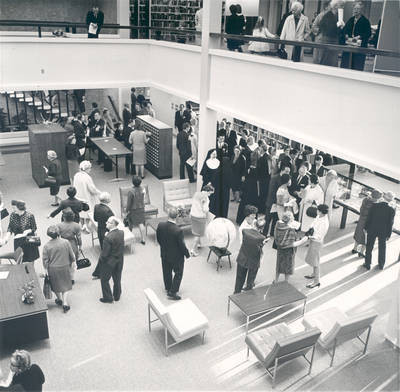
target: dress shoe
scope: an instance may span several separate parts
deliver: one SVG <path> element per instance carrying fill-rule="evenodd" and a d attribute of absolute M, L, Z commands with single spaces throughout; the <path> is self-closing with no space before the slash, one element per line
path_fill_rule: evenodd
<path fill-rule="evenodd" d="M 316 278 L 312 275 L 305 275 L 304 277 L 307 279 L 313 279 Z"/>
<path fill-rule="evenodd" d="M 245 286 L 247 287 L 243 288 L 243 291 L 248 291 L 253 289 L 254 285 L 253 286 L 249 287 L 251 286 Z"/>
<path fill-rule="evenodd" d="M 75 284 L 75 280 L 71 280 L 71 284 L 74 285 Z"/>
<path fill-rule="evenodd" d="M 70 310 L 70 306 L 64 305 L 63 308 L 63 312 L 66 313 Z"/>
<path fill-rule="evenodd" d="M 120 299 L 120 297 L 114 297 L 114 301 L 118 302 Z"/>
<path fill-rule="evenodd" d="M 368 270 L 370 270 L 371 266 L 370 268 L 370 265 L 368 265 L 365 263 L 361 266 L 367 269 Z"/>
<path fill-rule="evenodd" d="M 63 304 L 62 300 L 56 299 L 55 300 L 56 305 L 60 306 L 64 305 Z"/>
<path fill-rule="evenodd" d="M 143 239 L 141 242 L 142 245 L 145 245 L 146 243 Z"/>
<path fill-rule="evenodd" d="M 359 253 L 356 249 L 352 249 L 351 253 L 354 254 L 358 254 Z"/>
<path fill-rule="evenodd" d="M 51 206 L 55 207 L 59 206 L 59 203 L 52 203 Z"/>
<path fill-rule="evenodd" d="M 181 300 L 181 297 L 175 293 L 168 292 L 167 296 L 168 296 L 169 299 L 174 300 Z"/>
<path fill-rule="evenodd" d="M 384 268 L 384 266 L 379 265 L 378 268 L 379 270 L 383 270 Z"/>
<path fill-rule="evenodd" d="M 101 301 L 99 302 L 106 303 L 111 303 L 109 304 L 113 303 L 113 300 L 109 300 L 102 298 L 98 299 Z"/>
<path fill-rule="evenodd" d="M 92 275 L 92 280 L 96 280 L 100 279 L 100 277 L 96 275 Z"/>
<path fill-rule="evenodd" d="M 309 283 L 311 284 L 307 284 L 306 287 L 311 289 L 316 287 L 320 287 L 320 283 Z"/>

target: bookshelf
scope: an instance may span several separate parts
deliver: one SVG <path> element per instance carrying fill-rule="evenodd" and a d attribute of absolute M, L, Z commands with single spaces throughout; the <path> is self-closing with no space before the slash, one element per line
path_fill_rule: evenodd
<path fill-rule="evenodd" d="M 138 26 L 149 27 L 150 15 L 150 4 L 151 0 L 130 0 L 130 24 L 133 26 Z M 149 38 L 149 33 L 146 29 L 142 31 L 132 31 L 131 38 Z"/>

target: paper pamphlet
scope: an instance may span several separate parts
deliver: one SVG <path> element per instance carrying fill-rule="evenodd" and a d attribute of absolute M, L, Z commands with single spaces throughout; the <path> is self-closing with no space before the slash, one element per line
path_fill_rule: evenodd
<path fill-rule="evenodd" d="M 9 271 L 0 271 L 0 280 L 4 280 L 7 279 L 8 275 L 9 275 Z"/>
<path fill-rule="evenodd" d="M 188 165 L 193 167 L 196 161 L 194 158 L 190 158 L 186 161 L 186 165 L 187 163 Z"/>
<path fill-rule="evenodd" d="M 96 34 L 97 32 L 97 24 L 91 23 L 90 23 L 88 32 L 91 34 Z"/>

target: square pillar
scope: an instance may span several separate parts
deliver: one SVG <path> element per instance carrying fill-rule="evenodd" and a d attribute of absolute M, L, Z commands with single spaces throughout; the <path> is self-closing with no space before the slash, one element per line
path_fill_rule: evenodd
<path fill-rule="evenodd" d="M 130 24 L 130 7 L 129 0 L 117 0 L 117 24 L 127 26 L 131 25 Z M 128 29 L 120 29 L 119 32 L 120 38 L 125 38 L 129 39 L 130 37 L 130 30 Z"/>

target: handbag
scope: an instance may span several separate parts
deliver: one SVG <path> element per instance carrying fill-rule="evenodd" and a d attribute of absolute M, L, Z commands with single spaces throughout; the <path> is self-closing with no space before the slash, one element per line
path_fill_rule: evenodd
<path fill-rule="evenodd" d="M 52 297 L 52 293 L 50 279 L 48 275 L 49 274 L 46 274 L 44 280 L 43 288 L 43 292 L 45 299 L 51 299 Z"/>
<path fill-rule="evenodd" d="M 8 216 L 9 216 L 8 210 L 5 208 L 1 210 L 0 215 L 0 220 L 1 220 L 7 217 Z"/>
<path fill-rule="evenodd" d="M 311 218 L 316 218 L 318 214 L 317 211 L 318 211 L 315 202 L 313 202 L 313 204 L 307 208 L 306 213 L 307 216 Z"/>
<path fill-rule="evenodd" d="M 34 236 L 34 235 L 32 236 L 27 236 L 26 238 L 26 242 L 31 245 L 38 247 L 42 246 L 41 245 L 41 240 L 39 236 Z"/>
<path fill-rule="evenodd" d="M 77 267 L 78 271 L 80 269 L 86 268 L 91 266 L 91 263 L 89 259 L 85 257 L 82 250 L 81 249 L 81 253 L 83 257 L 83 258 L 78 259 L 76 262 Z"/>
<path fill-rule="evenodd" d="M 287 59 L 288 57 L 288 55 L 285 49 L 281 48 L 280 47 L 277 51 L 277 56 L 282 59 Z"/>
<path fill-rule="evenodd" d="M 55 177 L 50 176 L 46 176 L 48 177 L 45 177 L 44 181 L 45 185 L 49 185 L 50 186 L 55 185 L 57 181 Z"/>

